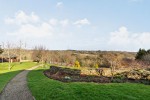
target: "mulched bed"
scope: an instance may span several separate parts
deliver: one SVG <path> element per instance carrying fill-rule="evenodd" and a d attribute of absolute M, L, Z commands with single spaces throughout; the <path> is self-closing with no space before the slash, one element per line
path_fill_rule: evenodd
<path fill-rule="evenodd" d="M 57 74 L 52 74 L 48 71 L 50 70 L 46 70 L 45 72 L 44 70 L 44 75 L 47 76 L 47 77 L 52 79 L 57 80 L 64 82 L 89 82 L 104 83 L 110 83 L 111 82 L 109 77 L 108 77 L 100 76 L 102 77 L 98 76 L 84 75 L 83 74 L 77 75 L 69 75 L 63 74 L 59 72 L 55 73 Z"/>
<path fill-rule="evenodd" d="M 117 76 L 113 78 L 113 79 L 112 81 L 111 77 L 102 76 L 86 75 L 81 74 L 81 71 L 77 69 L 63 68 L 55 66 L 51 66 L 49 70 L 46 70 L 43 72 L 45 76 L 47 76 L 49 78 L 63 82 L 88 82 L 103 83 L 123 83 L 127 82 L 134 83 L 139 83 L 146 84 L 150 85 L 150 80 L 140 79 L 131 79 L 124 76 L 125 77 L 119 77 Z"/>

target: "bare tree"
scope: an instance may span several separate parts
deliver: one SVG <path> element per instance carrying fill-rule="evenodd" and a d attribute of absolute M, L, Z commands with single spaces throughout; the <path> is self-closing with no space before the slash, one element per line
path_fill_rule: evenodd
<path fill-rule="evenodd" d="M 47 60 L 47 56 L 46 56 L 48 52 L 48 49 L 47 51 L 45 47 L 41 45 L 42 46 L 35 46 L 33 50 L 32 57 L 33 61 L 35 61 L 39 63 L 40 61 L 42 64 L 43 66 L 45 61 L 46 64 Z"/>
<path fill-rule="evenodd" d="M 3 64 L 3 54 L 2 53 L 4 52 L 4 46 L 2 42 L 2 48 L 0 44 L 0 54 L 2 54 L 2 56 L 1 61 Z"/>
<path fill-rule="evenodd" d="M 3 53 L 5 51 L 4 42 L 2 42 Z M 4 55 L 2 53 L 2 65 L 4 61 Z"/>
<path fill-rule="evenodd" d="M 118 66 L 119 62 L 117 56 L 118 55 L 110 54 L 108 56 L 107 54 L 107 58 L 106 56 L 108 63 L 109 61 L 111 72 L 111 80 L 113 80 L 116 68 Z"/>
<path fill-rule="evenodd" d="M 11 64 L 17 56 L 16 57 L 17 52 L 16 49 L 16 45 L 12 43 L 8 42 L 7 42 L 5 46 L 5 53 L 4 51 L 5 55 L 8 55 L 5 57 L 8 61 L 8 68 L 10 71 L 13 66 L 11 66 Z"/>
<path fill-rule="evenodd" d="M 3 51 L 1 47 L 1 44 L 0 46 L 0 54 L 4 52 Z"/>
<path fill-rule="evenodd" d="M 19 45 L 17 49 L 18 49 L 19 60 L 20 64 L 22 63 L 22 59 L 24 52 L 25 54 L 26 43 L 23 43 L 20 39 L 19 44 Z"/>
<path fill-rule="evenodd" d="M 69 66 L 73 66 L 75 62 L 76 59 L 73 55 L 72 57 L 72 52 L 71 51 L 67 51 L 65 55 L 65 61 L 68 67 Z"/>
<path fill-rule="evenodd" d="M 6 48 L 7 52 L 8 60 L 8 70 L 11 70 L 11 61 L 10 50 L 11 46 L 10 42 L 7 42 L 6 46 L 7 50 Z"/>

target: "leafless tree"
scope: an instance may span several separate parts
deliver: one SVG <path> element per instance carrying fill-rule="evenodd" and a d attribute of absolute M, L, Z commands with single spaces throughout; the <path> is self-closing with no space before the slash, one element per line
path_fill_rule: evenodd
<path fill-rule="evenodd" d="M 25 55 L 26 47 L 26 43 L 23 43 L 20 39 L 19 44 L 16 49 L 17 53 L 18 57 L 19 55 L 19 61 L 21 65 L 23 59 L 23 55 Z"/>
<path fill-rule="evenodd" d="M 39 46 L 35 46 L 33 50 L 32 57 L 33 61 L 35 61 L 39 63 L 40 61 L 42 64 L 43 65 L 45 61 L 46 64 L 47 60 L 47 56 L 48 50 L 45 50 L 47 49 L 43 46 L 41 45 Z"/>
<path fill-rule="evenodd" d="M 11 57 L 10 52 L 11 46 L 10 42 L 7 42 L 6 46 L 7 50 L 6 48 L 7 52 L 8 60 L 8 69 L 11 70 Z"/>
<path fill-rule="evenodd" d="M 6 56 L 7 54 L 7 57 L 6 57 L 8 60 L 8 68 L 10 71 L 13 66 L 11 66 L 12 61 L 13 63 L 13 58 L 18 55 L 16 55 L 17 53 L 16 47 L 17 48 L 15 44 L 8 42 L 7 42 L 5 46 L 5 51 L 4 52 Z"/>
<path fill-rule="evenodd" d="M 22 45 L 23 45 L 22 41 L 19 41 L 19 61 L 21 65 L 22 59 Z"/>
<path fill-rule="evenodd" d="M 119 56 L 116 55 L 111 54 L 107 55 L 107 61 L 109 62 L 111 71 L 111 80 L 113 80 L 116 69 L 116 68 L 119 64 L 119 61 L 117 57 Z"/>
<path fill-rule="evenodd" d="M 1 60 L 3 61 L 1 61 L 3 65 L 4 56 L 3 58 L 3 52 L 5 51 L 4 48 L 4 43 L 3 41 L 1 46 L 0 44 L 0 54 L 2 54 L 2 59 Z"/>

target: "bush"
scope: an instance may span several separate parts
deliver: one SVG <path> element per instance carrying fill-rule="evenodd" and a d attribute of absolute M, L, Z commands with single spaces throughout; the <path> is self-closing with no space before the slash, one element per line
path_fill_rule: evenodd
<path fill-rule="evenodd" d="M 76 60 L 74 66 L 80 68 L 80 64 L 79 61 Z"/>
<path fill-rule="evenodd" d="M 98 64 L 95 64 L 94 68 L 95 67 L 97 70 L 99 68 Z"/>
<path fill-rule="evenodd" d="M 0 54 L 3 53 L 3 49 L 0 48 Z"/>
<path fill-rule="evenodd" d="M 140 48 L 136 55 L 135 59 L 137 60 L 141 60 L 143 57 L 143 56 L 147 54 L 147 51 L 144 49 L 142 49 Z"/>

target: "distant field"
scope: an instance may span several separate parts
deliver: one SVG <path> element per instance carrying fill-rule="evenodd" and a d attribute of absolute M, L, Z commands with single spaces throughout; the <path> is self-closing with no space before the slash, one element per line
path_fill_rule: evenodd
<path fill-rule="evenodd" d="M 35 95 L 36 100 L 150 100 L 150 86 L 148 85 L 139 84 L 123 83 L 114 83 L 106 84 L 88 83 L 82 83 L 78 82 L 74 83 L 64 83 L 54 80 L 48 78 L 43 75 L 43 70 L 46 70 L 42 68 L 39 68 L 28 73 L 28 85 L 33 95 L 34 97 Z"/>
<path fill-rule="evenodd" d="M 4 64 L 0 63 L 0 93 L 4 87 L 9 81 L 11 79 L 22 70 L 27 69 L 37 64 L 33 62 L 25 62 L 21 64 L 17 63 L 12 63 L 11 66 L 13 66 L 11 70 L 8 70 L 8 63 L 2 63 Z"/>

